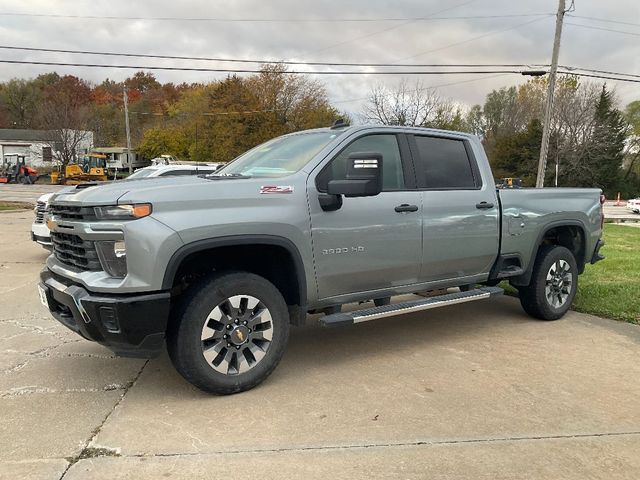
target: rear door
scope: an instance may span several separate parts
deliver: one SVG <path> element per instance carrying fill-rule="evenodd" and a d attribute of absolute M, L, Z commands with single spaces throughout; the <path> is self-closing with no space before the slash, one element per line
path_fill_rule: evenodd
<path fill-rule="evenodd" d="M 309 204 L 311 219 L 312 238 L 319 298 L 325 298 L 416 283 L 420 269 L 422 224 L 421 209 L 421 193 L 414 189 L 415 183 L 407 141 L 403 133 L 390 133 L 368 133 L 352 139 L 315 175 L 310 175 L 308 186 Z M 356 152 L 377 152 L 383 155 L 383 190 L 377 197 L 343 198 L 341 207 L 333 211 L 323 211 L 318 198 L 325 193 L 329 179 L 345 179 L 348 154 Z"/>
<path fill-rule="evenodd" d="M 498 253 L 499 223 L 499 207 L 493 183 L 483 182 L 471 145 L 464 137 L 412 134 L 409 139 L 416 176 L 417 186 L 422 194 L 423 216 L 423 240 L 421 281 L 425 282 L 478 276 L 489 272 Z"/>

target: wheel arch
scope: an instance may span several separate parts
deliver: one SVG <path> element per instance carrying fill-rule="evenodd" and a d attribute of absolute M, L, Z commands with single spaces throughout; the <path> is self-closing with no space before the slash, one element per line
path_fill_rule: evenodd
<path fill-rule="evenodd" d="M 283 237 L 268 235 L 250 235 L 229 236 L 200 240 L 183 245 L 172 255 L 165 270 L 162 285 L 162 289 L 172 289 L 179 278 L 181 272 L 189 263 L 202 259 L 210 259 L 214 262 L 224 257 L 224 266 L 230 265 L 233 269 L 233 260 L 238 261 L 241 268 L 247 259 L 233 258 L 233 254 L 240 255 L 253 251 L 253 255 L 257 255 L 254 248 L 259 247 L 268 250 L 269 255 L 261 255 L 262 263 L 256 268 L 248 269 L 253 273 L 260 274 L 272 282 L 282 293 L 288 305 L 297 305 L 306 309 L 307 297 L 307 285 L 303 260 L 298 248 L 291 240 Z M 276 260 L 285 260 L 279 271 L 271 271 Z M 292 273 L 296 284 L 287 277 Z"/>
<path fill-rule="evenodd" d="M 587 258 L 587 239 L 586 235 L 587 229 L 583 222 L 579 220 L 562 220 L 546 224 L 540 231 L 538 235 L 528 263 L 527 268 L 523 274 L 509 280 L 514 286 L 527 286 L 530 282 L 535 260 L 540 249 L 544 245 L 559 245 L 568 248 L 574 255 L 578 268 L 578 273 L 581 274 L 584 270 Z"/>

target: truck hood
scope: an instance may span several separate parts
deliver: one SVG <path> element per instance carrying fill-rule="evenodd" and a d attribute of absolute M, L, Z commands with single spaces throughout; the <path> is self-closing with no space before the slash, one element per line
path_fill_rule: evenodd
<path fill-rule="evenodd" d="M 265 186 L 289 186 L 292 179 L 252 178 L 223 177 L 214 179 L 197 176 L 178 176 L 172 177 L 117 181 L 108 183 L 91 185 L 81 185 L 64 189 L 57 193 L 51 200 L 57 204 L 93 206 L 132 203 L 152 203 L 155 209 L 161 205 L 168 206 L 176 202 L 209 202 L 213 200 L 255 197 L 260 196 L 261 188 Z"/>

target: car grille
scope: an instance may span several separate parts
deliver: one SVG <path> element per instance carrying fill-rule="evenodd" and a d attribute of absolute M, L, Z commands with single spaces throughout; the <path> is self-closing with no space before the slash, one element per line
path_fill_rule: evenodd
<path fill-rule="evenodd" d="M 98 257 L 94 242 L 81 239 L 78 235 L 66 234 L 55 232 L 51 232 L 51 238 L 53 246 L 53 252 L 57 260 L 64 264 L 77 268 L 84 271 L 98 271 L 102 270 Z"/>
<path fill-rule="evenodd" d="M 49 213 L 53 216 L 60 220 L 83 221 L 95 221 L 96 219 L 94 209 L 90 207 L 68 206 L 51 204 L 49 207 Z"/>
<path fill-rule="evenodd" d="M 35 215 L 36 213 L 35 223 L 40 224 L 44 223 L 44 218 L 46 210 L 46 206 L 47 206 L 46 202 L 38 201 L 36 206 L 36 210 Z"/>

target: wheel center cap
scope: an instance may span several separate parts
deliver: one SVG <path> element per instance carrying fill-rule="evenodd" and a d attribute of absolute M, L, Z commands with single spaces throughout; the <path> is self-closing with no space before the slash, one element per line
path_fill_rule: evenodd
<path fill-rule="evenodd" d="M 236 345 L 240 345 L 246 342 L 249 336 L 249 329 L 243 325 L 239 325 L 234 328 L 229 335 L 231 342 Z"/>

